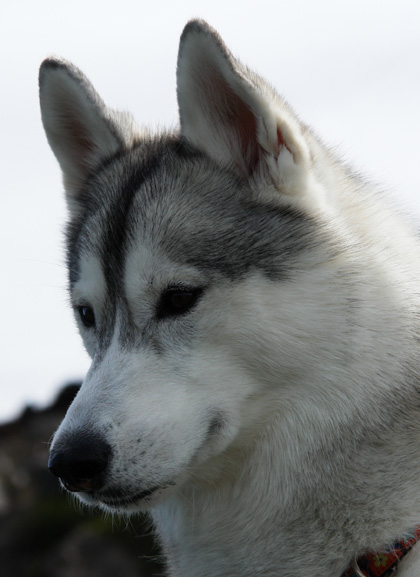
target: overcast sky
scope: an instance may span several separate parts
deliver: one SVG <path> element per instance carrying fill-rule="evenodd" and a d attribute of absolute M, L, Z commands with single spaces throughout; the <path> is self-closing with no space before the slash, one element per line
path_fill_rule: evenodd
<path fill-rule="evenodd" d="M 420 0 L 353 0 L 349 2 L 333 0 L 247 1 L 243 0 L 119 1 L 3 0 L 0 7 L 1 132 L 0 149 L 2 185 L 0 189 L 1 280 L 0 421 L 15 415 L 25 403 L 41 405 L 52 399 L 60 384 L 83 375 L 89 364 L 78 337 L 67 302 L 62 233 L 66 213 L 59 170 L 42 130 L 38 105 L 37 78 L 39 64 L 47 55 L 58 54 L 74 62 L 91 80 L 108 105 L 132 111 L 141 123 L 157 126 L 176 125 L 175 69 L 179 37 L 186 20 L 196 16 L 207 19 L 220 33 L 234 54 L 271 81 L 305 121 L 313 126 L 327 143 L 338 147 L 344 157 L 392 192 L 414 214 L 420 215 L 420 173 L 419 150 L 420 116 Z"/>

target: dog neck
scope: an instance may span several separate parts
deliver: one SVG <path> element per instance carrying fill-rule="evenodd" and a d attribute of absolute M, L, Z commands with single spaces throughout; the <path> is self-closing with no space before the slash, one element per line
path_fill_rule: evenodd
<path fill-rule="evenodd" d="M 374 501 L 375 493 L 369 494 L 360 502 L 348 496 L 357 480 L 351 473 L 352 469 L 342 463 L 342 471 L 335 471 L 339 481 L 333 484 L 325 473 L 326 468 L 334 473 L 334 467 L 329 465 L 326 452 L 322 463 L 315 459 L 309 449 L 316 439 L 316 429 L 312 435 L 305 436 L 307 454 L 294 454 L 293 448 L 299 446 L 297 442 L 279 445 L 279 436 L 269 444 L 261 440 L 249 455 L 244 452 L 242 457 L 230 455 L 223 467 L 223 473 L 217 471 L 216 461 L 211 464 L 213 479 L 208 470 L 198 472 L 193 484 L 187 483 L 183 489 L 154 508 L 151 512 L 172 576 L 195 577 L 225 577 L 227 565 L 231 574 L 246 577 L 261 573 L 262 566 L 266 577 L 278 576 L 280 566 L 285 575 L 316 574 L 312 571 L 317 568 L 316 575 L 342 575 L 346 577 L 388 577 L 389 563 L 381 566 L 384 559 L 381 552 L 372 560 L 376 572 L 366 572 L 365 557 L 358 559 L 359 575 L 354 569 L 344 574 L 343 559 L 350 559 L 354 551 L 364 543 L 373 547 L 387 538 L 383 528 L 383 511 L 377 507 L 371 507 L 369 520 L 353 534 L 333 529 L 346 526 L 349 518 L 355 520 L 365 517 L 366 503 Z M 362 462 L 373 461 L 377 447 L 370 447 L 366 440 L 355 447 Z M 409 550 L 420 536 L 420 526 L 406 538 Z M 407 550 L 400 542 L 393 547 L 389 558 L 395 560 L 397 551 Z M 391 481 L 385 472 L 378 482 L 384 490 Z M 283 424 L 276 422 L 277 434 Z M 334 549 L 329 548 L 332 537 L 335 544 Z M 282 461 L 276 460 L 277 454 L 282 454 Z M 336 487 L 342 488 L 342 493 L 337 495 Z M 406 487 L 401 487 L 404 494 L 409 492 Z M 401 529 L 396 525 L 393 530 L 397 532 Z M 412 500 L 409 493 L 405 500 Z"/>

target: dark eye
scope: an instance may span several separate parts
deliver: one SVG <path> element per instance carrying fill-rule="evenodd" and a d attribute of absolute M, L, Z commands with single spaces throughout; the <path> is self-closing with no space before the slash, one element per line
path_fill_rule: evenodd
<path fill-rule="evenodd" d="M 88 306 L 81 306 L 77 309 L 79 310 L 79 314 L 83 324 L 88 328 L 94 327 L 95 323 L 95 318 L 94 313 L 92 308 Z"/>
<path fill-rule="evenodd" d="M 162 319 L 166 317 L 177 316 L 183 315 L 192 309 L 195 305 L 203 292 L 201 288 L 168 287 L 162 294 L 157 309 L 157 318 Z"/>

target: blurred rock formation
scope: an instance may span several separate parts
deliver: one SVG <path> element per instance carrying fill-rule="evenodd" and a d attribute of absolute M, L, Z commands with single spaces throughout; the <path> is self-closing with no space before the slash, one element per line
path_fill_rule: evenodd
<path fill-rule="evenodd" d="M 159 551 L 152 538 L 147 519 L 140 517 L 133 518 L 128 522 L 117 517 L 111 518 L 82 508 L 68 495 L 61 490 L 57 480 L 47 470 L 49 441 L 78 390 L 80 384 L 70 384 L 64 388 L 52 406 L 42 410 L 27 408 L 17 420 L 0 426 L 0 549 L 1 577 L 156 577 L 165 573 L 159 561 Z"/>

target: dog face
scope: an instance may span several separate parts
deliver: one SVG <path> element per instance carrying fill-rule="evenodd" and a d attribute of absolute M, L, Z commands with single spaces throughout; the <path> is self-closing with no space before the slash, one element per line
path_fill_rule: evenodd
<path fill-rule="evenodd" d="M 246 185 L 199 154 L 184 159 L 180 147 L 161 140 L 157 157 L 163 159 L 150 169 L 150 157 L 144 162 L 142 147 L 109 164 L 92 179 L 85 191 L 86 210 L 71 222 L 68 233 L 71 300 L 82 337 L 93 362 L 84 384 L 54 440 L 50 465 L 70 490 L 76 490 L 83 501 L 124 509 L 147 505 L 183 482 L 194 469 L 232 445 L 241 430 L 251 426 L 264 400 L 267 386 L 259 375 L 267 373 L 267 359 L 279 336 L 270 320 L 277 281 L 290 285 L 291 265 L 307 245 L 308 220 L 292 211 L 256 203 Z M 255 359 L 255 340 L 262 353 Z M 139 181 L 135 176 L 147 174 L 147 178 Z"/>

